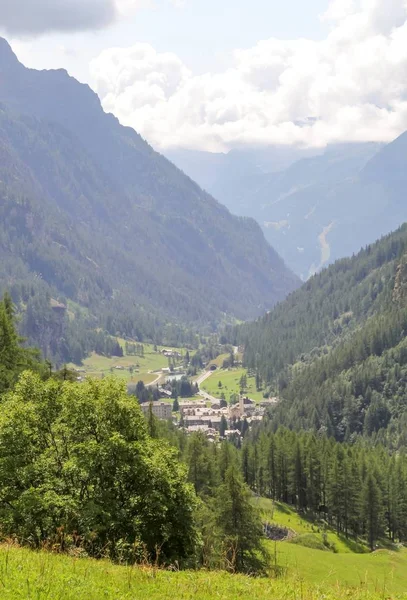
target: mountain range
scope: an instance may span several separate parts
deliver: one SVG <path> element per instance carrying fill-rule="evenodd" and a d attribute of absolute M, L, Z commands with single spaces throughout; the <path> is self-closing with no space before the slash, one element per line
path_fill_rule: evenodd
<path fill-rule="evenodd" d="M 247 150 L 243 153 L 236 151 L 223 155 L 209 155 L 210 159 L 202 157 L 192 165 L 188 151 L 172 151 L 167 153 L 181 169 L 194 174 L 195 179 L 229 208 L 234 214 L 251 216 L 260 223 L 267 239 L 283 257 L 289 267 L 304 280 L 335 260 L 358 252 L 360 248 L 401 225 L 407 218 L 407 204 L 405 194 L 407 179 L 407 132 L 390 144 L 362 143 L 332 145 L 324 150 L 298 150 L 282 147 Z"/>
<path fill-rule="evenodd" d="M 248 319 L 255 316 L 282 299 L 300 282 L 266 241 L 259 226 L 253 219 L 235 216 L 165 158 L 154 150 L 132 129 L 122 126 L 114 116 L 103 111 L 98 96 L 86 85 L 80 84 L 63 70 L 39 71 L 26 68 L 19 62 L 6 41 L 0 39 L 0 245 L 2 264 L 0 271 L 1 288 L 11 288 L 16 301 L 24 304 L 38 284 L 55 300 L 70 301 L 84 308 L 97 325 L 97 315 L 109 313 L 109 331 L 130 335 L 140 331 L 140 320 L 146 320 L 145 334 L 150 336 L 160 323 L 178 323 L 198 325 L 215 324 L 226 318 Z"/>

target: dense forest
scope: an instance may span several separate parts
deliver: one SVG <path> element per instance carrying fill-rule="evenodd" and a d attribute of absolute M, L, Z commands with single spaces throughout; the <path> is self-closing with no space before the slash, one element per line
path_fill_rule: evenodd
<path fill-rule="evenodd" d="M 371 445 L 361 440 L 354 444 L 339 443 L 330 438 L 309 433 L 297 433 L 281 428 L 275 433 L 270 421 L 266 419 L 261 426 L 247 436 L 242 450 L 241 463 L 245 481 L 257 494 L 291 504 L 305 514 L 311 515 L 318 520 L 324 520 L 347 538 L 366 538 L 372 550 L 379 539 L 386 535 L 392 541 L 407 542 L 407 458 L 406 453 L 392 454 L 381 445 Z"/>
<path fill-rule="evenodd" d="M 281 399 L 273 414 L 275 428 L 282 424 L 293 428 L 324 432 L 341 441 L 349 441 L 359 434 L 370 435 L 377 434 L 382 441 L 397 447 L 405 443 L 407 411 L 406 365 L 407 297 L 406 291 L 407 273 L 406 263 L 407 229 L 406 224 L 399 230 L 361 251 L 357 256 L 339 261 L 310 280 L 266 316 L 254 323 L 242 325 L 229 333 L 234 342 L 245 345 L 245 365 L 256 371 L 273 393 L 278 394 Z"/>

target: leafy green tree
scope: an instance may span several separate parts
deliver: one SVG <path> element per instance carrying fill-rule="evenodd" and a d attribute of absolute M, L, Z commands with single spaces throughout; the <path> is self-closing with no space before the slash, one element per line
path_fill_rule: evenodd
<path fill-rule="evenodd" d="M 165 563 L 177 560 L 184 561 L 194 552 L 196 537 L 193 514 L 195 503 L 193 491 L 186 481 L 186 471 L 177 458 L 177 453 L 162 440 L 153 440 L 148 436 L 146 424 L 138 404 L 127 393 L 123 384 L 110 378 L 100 381 L 90 380 L 81 384 L 51 380 L 43 383 L 38 376 L 27 372 L 23 374 L 14 391 L 3 398 L 0 419 L 0 516 L 4 535 L 14 535 L 21 542 L 38 547 L 45 543 L 54 543 L 64 536 L 63 546 L 73 542 L 73 535 L 91 556 L 109 555 L 113 559 L 137 560 L 145 550 L 151 559 L 157 558 L 156 551 L 160 549 L 160 560 Z"/>

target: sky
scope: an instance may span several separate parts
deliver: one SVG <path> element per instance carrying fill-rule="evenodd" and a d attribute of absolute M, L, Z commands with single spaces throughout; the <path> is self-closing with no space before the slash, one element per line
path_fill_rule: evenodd
<path fill-rule="evenodd" d="M 0 33 L 9 41 L 20 60 L 32 68 L 65 68 L 73 76 L 92 87 L 100 96 L 104 109 L 115 114 L 123 124 L 132 126 L 157 148 L 189 148 L 219 152 L 235 148 L 278 144 L 322 147 L 330 143 L 356 141 L 390 141 L 407 129 L 407 0 L 227 0 L 59 0 L 0 0 Z"/>

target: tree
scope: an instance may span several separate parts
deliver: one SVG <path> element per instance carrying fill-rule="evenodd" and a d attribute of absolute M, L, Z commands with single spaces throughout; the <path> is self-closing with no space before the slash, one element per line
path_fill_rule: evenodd
<path fill-rule="evenodd" d="M 65 545 L 74 534 L 88 553 L 96 557 L 108 554 L 111 558 L 132 561 L 142 558 L 143 547 L 152 560 L 157 559 L 156 549 L 160 548 L 160 560 L 165 564 L 176 560 L 183 561 L 194 552 L 196 537 L 193 514 L 195 501 L 191 487 L 187 484 L 185 468 L 178 461 L 176 452 L 163 440 L 152 440 L 148 435 L 147 426 L 137 402 L 127 395 L 125 384 L 111 378 L 102 381 L 88 380 L 82 384 L 49 380 L 45 383 L 36 375 L 26 372 L 22 376 L 14 391 L 3 399 L 0 421 L 0 497 L 8 500 L 0 504 L 0 516 L 3 534 L 15 537 L 22 543 L 30 543 L 38 547 L 45 543 L 54 544 L 65 535 Z"/>
<path fill-rule="evenodd" d="M 0 393 L 12 388 L 21 373 L 26 369 L 32 369 L 45 375 L 47 368 L 45 364 L 41 362 L 37 351 L 22 347 L 23 339 L 18 335 L 16 327 L 15 313 L 11 298 L 7 293 L 4 298 L 0 303 Z"/>
<path fill-rule="evenodd" d="M 371 551 L 373 551 L 378 538 L 382 531 L 382 524 L 381 505 L 380 490 L 375 477 L 372 473 L 369 473 L 364 483 L 362 491 L 362 514 Z"/>
<path fill-rule="evenodd" d="M 222 415 L 221 418 L 219 432 L 220 437 L 224 437 L 225 433 L 225 432 L 227 429 L 227 421 L 224 415 Z"/>
<path fill-rule="evenodd" d="M 223 554 L 225 558 L 225 567 L 232 572 L 256 573 L 266 570 L 268 555 L 262 542 L 263 530 L 259 511 L 252 505 L 252 496 L 249 489 L 244 483 L 237 467 L 233 465 L 226 470 L 225 481 L 220 487 L 216 495 L 216 523 L 222 538 Z"/>
<path fill-rule="evenodd" d="M 173 405 L 173 412 L 179 412 L 179 402 L 177 396 L 174 400 Z"/>

